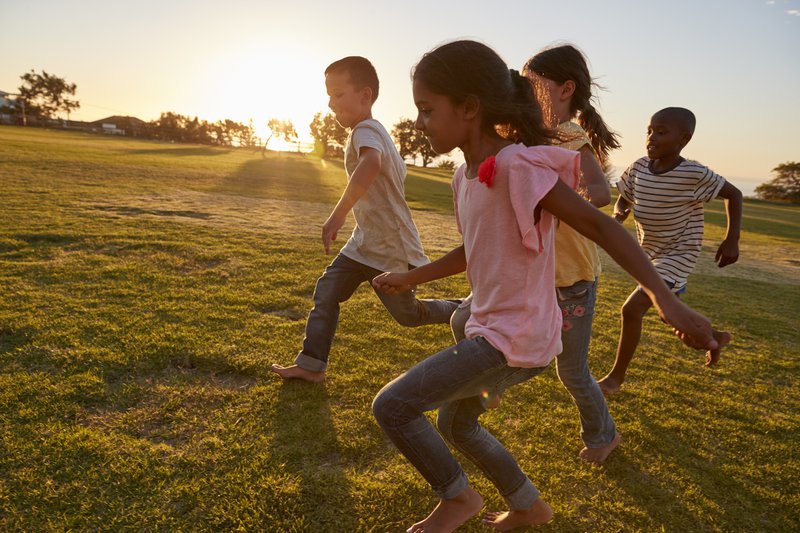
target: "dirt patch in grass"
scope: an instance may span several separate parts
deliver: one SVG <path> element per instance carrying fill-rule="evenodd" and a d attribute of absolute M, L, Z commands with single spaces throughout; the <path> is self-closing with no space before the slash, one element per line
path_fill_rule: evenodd
<path fill-rule="evenodd" d="M 297 200 L 255 198 L 219 193 L 183 191 L 179 193 L 123 197 L 101 205 L 95 203 L 85 205 L 86 209 L 105 216 L 135 216 L 167 218 L 186 223 L 199 224 L 240 231 L 266 232 L 273 235 L 302 236 L 318 240 L 321 227 L 333 207 L 325 203 Z M 793 248 L 761 241 L 752 243 L 743 240 L 740 245 L 740 260 L 735 264 L 720 270 L 713 261 L 717 243 L 706 243 L 694 273 L 776 283 L 800 284 L 800 266 Z M 413 212 L 427 255 L 433 260 L 461 243 L 452 215 L 420 211 Z M 343 245 L 352 228 L 353 220 L 351 215 L 338 237 Z M 605 256 L 603 264 L 614 268 L 611 259 Z"/>

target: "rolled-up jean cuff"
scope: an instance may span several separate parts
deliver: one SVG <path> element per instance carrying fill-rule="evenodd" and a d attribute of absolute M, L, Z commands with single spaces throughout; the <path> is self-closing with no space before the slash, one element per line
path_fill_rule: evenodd
<path fill-rule="evenodd" d="M 438 497 L 443 500 L 453 499 L 464 491 L 469 485 L 469 483 L 466 474 L 462 471 L 456 479 L 441 491 L 437 491 Z"/>
<path fill-rule="evenodd" d="M 318 359 L 312 357 L 300 352 L 295 359 L 295 364 L 303 369 L 315 372 L 322 372 L 326 371 L 327 363 Z"/>
<path fill-rule="evenodd" d="M 540 493 L 530 480 L 526 479 L 523 485 L 508 495 L 504 495 L 504 498 L 508 504 L 511 510 L 522 510 L 530 508 L 536 500 L 540 498 Z"/>

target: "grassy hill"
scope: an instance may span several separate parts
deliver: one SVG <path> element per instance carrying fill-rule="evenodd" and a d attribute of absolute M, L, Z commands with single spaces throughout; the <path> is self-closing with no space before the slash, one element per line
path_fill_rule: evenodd
<path fill-rule="evenodd" d="M 451 343 L 446 326 L 408 329 L 395 324 L 366 285 L 344 305 L 326 386 L 279 382 L 267 369 L 271 362 L 290 363 L 300 346 L 315 281 L 331 258 L 323 254 L 319 230 L 346 181 L 341 164 L 308 156 L 157 143 L 46 130 L 0 127 L 0 410 L 0 530 L 127 530 L 400 531 L 429 512 L 436 500 L 424 482 L 391 445 L 371 417 L 370 402 L 381 386 L 417 361 Z M 652 313 L 647 319 L 641 347 L 622 392 L 609 401 L 623 444 L 601 467 L 576 459 L 581 444 L 577 411 L 552 370 L 508 392 L 500 408 L 484 415 L 486 425 L 507 444 L 557 513 L 543 531 L 790 531 L 800 524 L 798 320 L 800 309 L 800 209 L 746 200 L 741 262 L 719 271 L 711 259 L 726 225 L 723 204 L 715 200 L 707 209 L 706 246 L 685 299 L 735 336 L 718 369 L 705 369 L 702 354 L 682 346 Z M 411 169 L 406 188 L 428 254 L 435 259 L 457 243 L 448 175 L 436 170 Z M 610 369 L 619 332 L 617 311 L 635 283 L 605 260 L 590 359 L 596 376 Z M 421 297 L 465 296 L 469 288 L 462 275 L 419 288 Z M 504 507 L 491 485 L 466 461 L 467 471 L 490 510 Z M 464 531 L 483 530 L 476 519 Z"/>

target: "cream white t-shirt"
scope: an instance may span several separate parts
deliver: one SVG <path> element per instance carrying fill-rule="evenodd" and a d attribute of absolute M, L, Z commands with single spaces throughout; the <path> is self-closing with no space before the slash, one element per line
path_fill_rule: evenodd
<path fill-rule="evenodd" d="M 381 155 L 381 168 L 379 174 L 361 198 L 357 201 L 352 210 L 356 224 L 352 234 L 340 253 L 353 260 L 382 271 L 402 272 L 408 270 L 409 266 L 420 266 L 429 262 L 424 253 L 417 228 L 405 199 L 404 182 L 406 175 L 406 166 L 385 128 L 375 119 L 367 119 L 356 125 L 351 131 L 345 150 L 345 166 L 349 181 L 357 166 L 360 150 L 366 147 L 379 151 Z"/>
<path fill-rule="evenodd" d="M 560 178 L 573 189 L 577 187 L 580 173 L 580 155 L 576 152 L 552 146 L 527 147 L 517 144 L 504 147 L 496 156 L 496 174 L 491 188 L 477 179 L 466 179 L 464 165 L 457 169 L 452 182 L 457 223 L 463 238 L 467 262 L 467 276 L 472 289 L 471 315 L 464 328 L 467 338 L 482 336 L 505 356 L 510 367 L 544 367 L 562 351 L 561 337 L 562 315 L 557 303 L 555 289 L 554 216 L 536 206 Z"/>

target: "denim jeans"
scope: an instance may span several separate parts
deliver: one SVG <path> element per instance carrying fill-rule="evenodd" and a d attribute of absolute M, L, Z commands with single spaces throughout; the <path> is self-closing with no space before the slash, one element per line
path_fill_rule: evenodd
<path fill-rule="evenodd" d="M 562 338 L 563 349 L 556 359 L 556 367 L 559 378 L 572 397 L 579 411 L 581 427 L 581 438 L 587 447 L 596 448 L 608 445 L 613 439 L 616 433 L 616 427 L 611 417 L 602 391 L 590 372 L 588 364 L 588 356 L 596 297 L 597 285 L 596 281 L 581 281 L 571 286 L 556 288 L 558 300 L 563 315 Z"/>
<path fill-rule="evenodd" d="M 441 499 L 451 499 L 468 487 L 466 474 L 451 452 L 445 440 L 480 468 L 513 509 L 527 509 L 539 496 L 539 492 L 501 443 L 478 423 L 478 417 L 486 410 L 484 396 L 488 390 L 503 390 L 541 373 L 545 368 L 513 368 L 508 366 L 504 356 L 482 337 L 462 340 L 456 345 L 431 356 L 385 386 L 373 400 L 373 412 L 378 423 L 400 451 L 424 477 Z M 438 433 L 424 413 L 439 408 L 437 420 Z"/>
<path fill-rule="evenodd" d="M 559 379 L 572 396 L 579 412 L 581 427 L 581 437 L 585 445 L 590 448 L 603 447 L 611 443 L 616 433 L 616 427 L 610 415 L 605 398 L 595 379 L 591 375 L 588 364 L 588 356 L 596 297 L 597 285 L 596 281 L 581 281 L 569 287 L 557 288 L 557 299 L 563 315 L 562 339 L 563 349 L 556 359 L 556 367 Z M 451 321 L 453 335 L 457 342 L 464 337 L 464 326 L 470 315 L 469 297 L 454 311 Z"/>
<path fill-rule="evenodd" d="M 317 281 L 313 296 L 314 306 L 308 316 L 302 350 L 295 359 L 295 363 L 302 368 L 313 371 L 326 371 L 331 346 L 338 324 L 340 304 L 348 300 L 362 283 L 369 282 L 383 271 L 364 265 L 339 253 Z M 383 304 L 396 321 L 404 326 L 413 327 L 430 324 L 449 323 L 451 315 L 461 300 L 421 300 L 416 298 L 414 290 L 397 295 L 388 295 L 375 291 Z"/>

